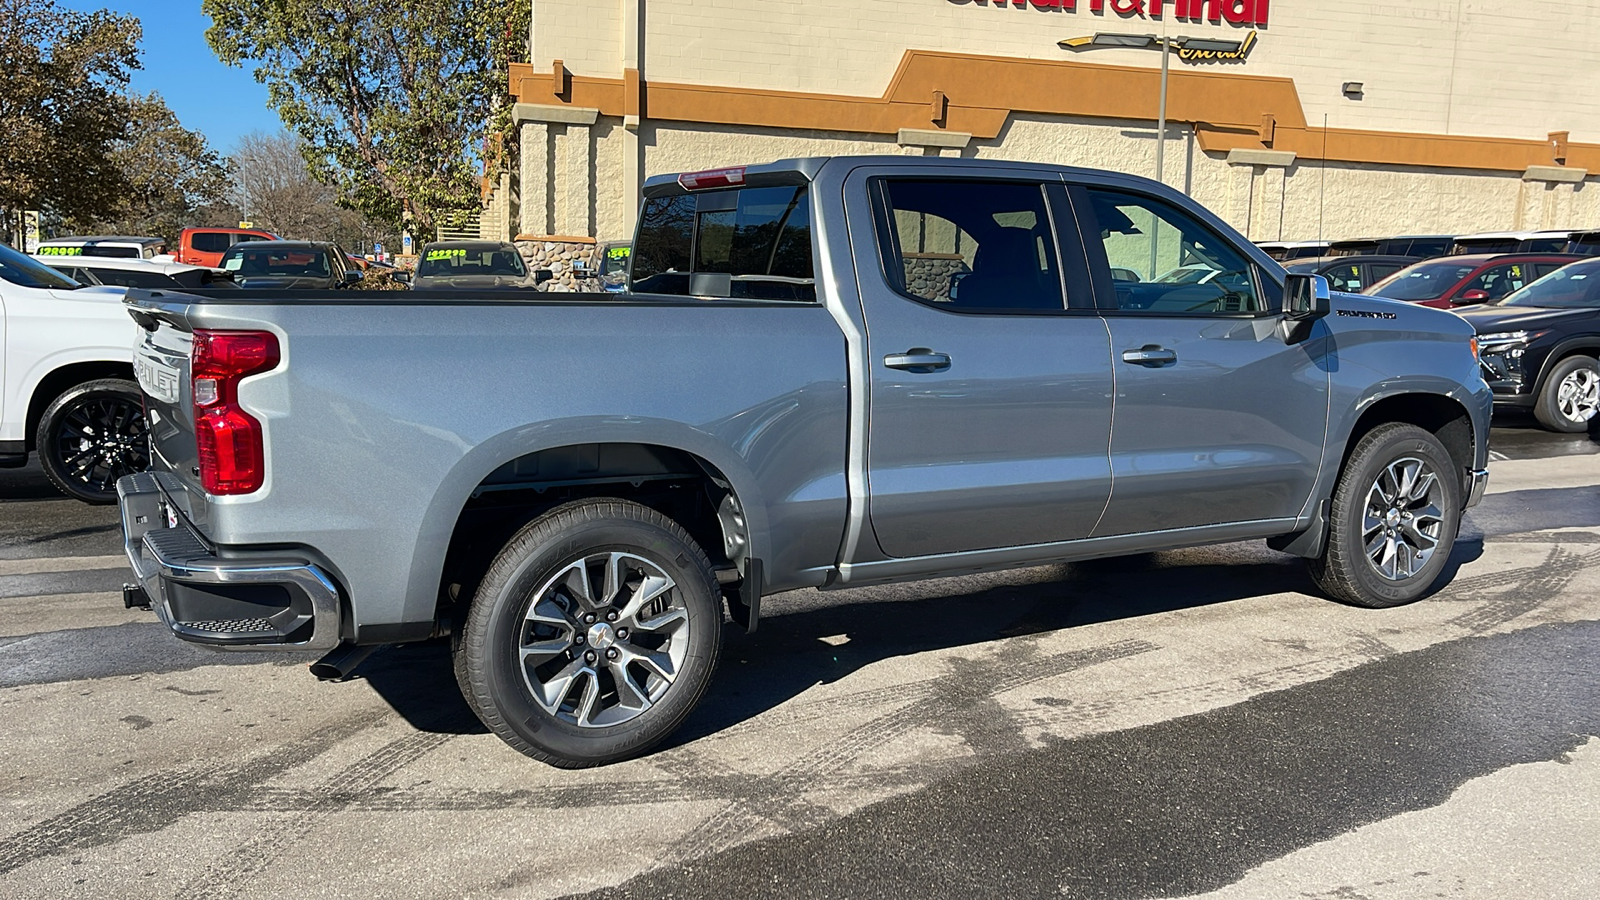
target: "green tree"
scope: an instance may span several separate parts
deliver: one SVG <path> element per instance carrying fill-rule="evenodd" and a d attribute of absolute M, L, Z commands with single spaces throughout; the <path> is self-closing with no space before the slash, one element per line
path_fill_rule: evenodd
<path fill-rule="evenodd" d="M 479 207 L 480 149 L 492 132 L 503 127 L 508 101 L 508 64 L 525 56 L 531 8 L 530 0 L 282 0 L 203 0 L 202 11 L 214 21 L 206 36 L 216 55 L 228 65 L 253 66 L 255 77 L 269 88 L 269 103 L 301 142 L 313 176 L 336 189 L 339 201 L 373 220 L 397 224 L 409 217 L 414 234 L 429 237 L 438 224 Z"/>
<path fill-rule="evenodd" d="M 208 210 L 224 203 L 230 187 L 229 164 L 210 148 L 203 134 L 185 129 L 158 94 L 130 97 L 127 134 L 111 143 L 110 160 L 124 183 L 107 215 L 90 219 L 69 220 L 69 227 L 80 232 L 143 234 L 162 236 L 174 243 L 183 226 L 201 224 Z"/>
<path fill-rule="evenodd" d="M 138 19 L 105 11 L 83 12 L 65 8 L 50 0 L 0 0 L 0 93 L 0 207 L 9 214 L 0 218 L 0 230 L 9 241 L 23 209 L 46 209 L 66 218 L 89 218 L 111 213 L 127 182 L 113 158 L 114 144 L 125 135 L 130 101 L 123 95 L 131 70 L 139 68 L 138 45 L 141 34 Z"/>

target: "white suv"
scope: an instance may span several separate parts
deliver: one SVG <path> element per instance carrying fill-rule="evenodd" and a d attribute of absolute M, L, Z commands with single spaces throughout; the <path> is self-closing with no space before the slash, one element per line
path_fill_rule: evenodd
<path fill-rule="evenodd" d="M 43 471 L 62 492 L 90 503 L 116 502 L 115 481 L 123 475 L 143 470 L 149 462 L 142 394 L 133 378 L 132 348 L 139 330 L 122 305 L 126 287 L 85 287 L 36 260 L 0 244 L 0 467 L 25 466 L 30 452 L 38 452 Z"/>

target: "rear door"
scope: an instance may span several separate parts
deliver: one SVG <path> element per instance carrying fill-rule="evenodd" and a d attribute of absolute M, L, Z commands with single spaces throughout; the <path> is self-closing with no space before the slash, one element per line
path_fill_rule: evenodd
<path fill-rule="evenodd" d="M 1287 519 L 1298 515 L 1308 499 L 1321 462 L 1329 396 L 1327 345 L 1321 337 L 1289 345 L 1278 335 L 1282 292 L 1233 243 L 1174 203 L 1135 192 L 1074 185 L 1072 194 L 1101 306 L 1111 335 L 1116 398 L 1111 445 L 1113 495 L 1094 536 L 1143 533 L 1206 525 Z M 1163 283 L 1159 273 L 1197 266 L 1211 273 L 1195 283 Z"/>
<path fill-rule="evenodd" d="M 899 558 L 1064 541 L 1090 536 L 1110 494 L 1111 374 L 1107 328 L 1094 309 L 1085 260 L 1059 182 L 1020 170 L 978 169 L 963 177 L 930 177 L 927 169 L 907 168 L 905 176 L 857 174 L 849 184 L 849 226 L 876 235 L 871 244 L 857 240 L 855 265 L 867 330 L 870 399 L 867 460 L 870 522 L 884 553 Z M 1064 215 L 1068 228 L 1052 227 Z"/>

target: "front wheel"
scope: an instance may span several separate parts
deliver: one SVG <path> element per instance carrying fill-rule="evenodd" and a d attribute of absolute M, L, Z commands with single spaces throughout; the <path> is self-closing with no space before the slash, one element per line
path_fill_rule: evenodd
<path fill-rule="evenodd" d="M 1378 427 L 1361 439 L 1348 461 L 1332 497 L 1328 540 L 1322 556 L 1309 563 L 1315 582 L 1333 598 L 1368 609 L 1398 606 L 1418 599 L 1430 588 L 1448 562 L 1460 523 L 1462 482 L 1450 455 L 1434 435 L 1416 426 L 1394 423 Z"/>
<path fill-rule="evenodd" d="M 1586 431 L 1590 422 L 1600 411 L 1600 359 L 1583 355 L 1575 355 L 1562 360 L 1552 369 L 1534 407 L 1536 417 L 1547 429 L 1562 433 L 1578 433 Z"/>
<path fill-rule="evenodd" d="M 36 445 L 44 472 L 59 490 L 91 505 L 116 503 L 116 481 L 123 476 L 144 471 L 149 462 L 148 434 L 141 391 L 135 383 L 122 379 L 101 379 L 74 386 L 55 399 L 45 410 L 38 425 Z"/>
<path fill-rule="evenodd" d="M 517 751 L 565 769 L 599 765 L 639 755 L 667 737 L 692 711 L 709 684 L 720 648 L 722 609 L 710 563 L 693 539 L 676 523 L 648 507 L 622 500 L 592 499 L 559 506 L 523 528 L 502 549 L 477 589 L 455 657 L 456 674 L 464 696 L 484 723 Z"/>

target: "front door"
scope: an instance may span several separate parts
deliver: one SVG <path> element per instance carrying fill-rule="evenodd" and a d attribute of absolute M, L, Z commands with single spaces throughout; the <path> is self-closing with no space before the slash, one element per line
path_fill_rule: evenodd
<path fill-rule="evenodd" d="M 1321 464 L 1329 397 L 1328 345 L 1322 337 L 1290 345 L 1279 335 L 1281 293 L 1238 247 L 1173 203 L 1131 192 L 1078 186 L 1071 190 L 1112 343 L 1116 398 L 1111 446 L 1113 495 L 1094 536 L 1142 533 L 1207 525 L 1293 518 L 1305 507 Z"/>
<path fill-rule="evenodd" d="M 1065 205 L 1060 184 L 1049 188 L 1037 177 L 1008 179 L 987 168 L 984 179 L 930 180 L 925 171 L 902 178 L 861 176 L 871 203 L 851 210 L 851 227 L 869 227 L 876 235 L 876 253 L 857 253 L 856 263 L 867 333 L 870 391 L 867 466 L 871 526 L 885 555 L 902 558 L 1087 538 L 1104 510 L 1110 491 L 1111 370 L 1109 340 L 1104 322 L 1096 313 L 1080 242 L 1058 246 L 1051 216 L 1071 215 L 1046 200 L 1051 192 Z"/>

